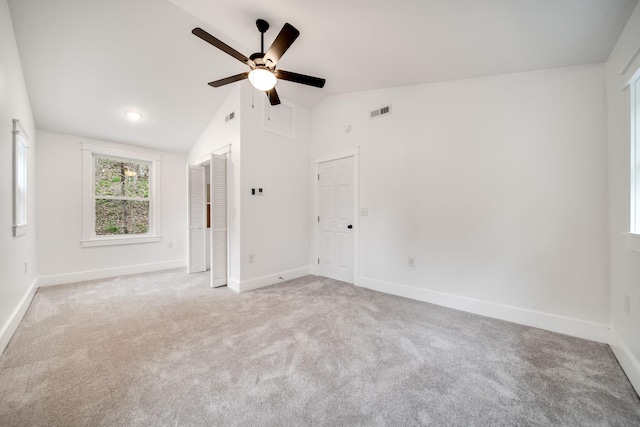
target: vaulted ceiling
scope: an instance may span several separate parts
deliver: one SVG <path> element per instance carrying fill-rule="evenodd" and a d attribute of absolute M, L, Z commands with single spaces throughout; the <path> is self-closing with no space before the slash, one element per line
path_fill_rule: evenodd
<path fill-rule="evenodd" d="M 277 87 L 280 97 L 311 109 L 330 94 L 459 79 L 496 74 L 605 62 L 638 0 L 276 0 L 8 0 L 25 77 L 37 128 L 175 152 L 186 153 L 229 93 L 230 87 L 210 88 L 207 82 L 246 71 L 246 66 L 191 34 L 192 28 L 199 26 L 247 56 L 260 50 L 260 36 L 254 22 L 260 17 L 272 24 L 264 39 L 267 48 L 286 21 L 295 26 L 302 33 L 277 66 L 283 69 L 327 78 L 324 90 L 280 80 Z M 132 108 L 144 115 L 141 121 L 132 124 L 123 114 Z"/>

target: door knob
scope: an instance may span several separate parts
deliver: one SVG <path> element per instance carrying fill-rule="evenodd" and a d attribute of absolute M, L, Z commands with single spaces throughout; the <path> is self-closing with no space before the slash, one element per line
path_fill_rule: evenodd
<path fill-rule="evenodd" d="M 353 227 L 351 224 L 347 226 L 348 229 L 352 229 Z"/>

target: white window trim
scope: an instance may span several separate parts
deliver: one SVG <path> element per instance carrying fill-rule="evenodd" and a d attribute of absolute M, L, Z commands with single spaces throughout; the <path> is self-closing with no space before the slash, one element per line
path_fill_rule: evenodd
<path fill-rule="evenodd" d="M 107 145 L 96 143 L 82 143 L 81 147 L 83 155 L 83 165 L 82 232 L 81 247 L 90 247 L 158 242 L 162 240 L 161 229 L 161 196 L 160 185 L 162 154 L 137 148 L 118 145 Z M 115 236 L 99 236 L 95 234 L 95 206 L 94 183 L 95 175 L 94 170 L 95 164 L 93 155 L 100 155 L 148 161 L 152 163 L 150 174 L 151 180 L 150 197 L 151 201 L 149 215 L 149 230 L 148 234 L 125 236 L 121 235 Z"/>
<path fill-rule="evenodd" d="M 22 127 L 18 119 L 13 119 L 13 221 L 13 234 L 15 238 L 26 234 L 28 221 L 28 161 L 29 137 Z M 20 179 L 19 174 L 20 169 L 24 175 L 22 198 L 19 193 L 18 184 Z M 19 206 L 21 203 L 24 214 L 24 222 L 20 221 L 19 216 Z M 20 147 L 23 147 L 23 156 L 19 157 Z M 19 168 L 19 163 L 22 163 L 22 169 Z"/>
<path fill-rule="evenodd" d="M 630 234 L 640 235 L 640 223 L 638 208 L 640 201 L 640 189 L 637 185 L 640 173 L 638 169 L 638 164 L 640 160 L 640 123 L 636 123 L 636 117 L 640 112 L 636 111 L 638 106 L 640 94 L 637 93 L 637 86 L 640 81 L 640 67 L 630 79 L 628 84 L 630 89 L 630 218 L 630 222 L 629 226 Z"/>
<path fill-rule="evenodd" d="M 636 117 L 640 112 L 637 111 L 640 101 L 640 94 L 637 87 L 640 82 L 640 66 L 633 74 L 623 89 L 629 88 L 630 137 L 630 188 L 629 231 L 622 234 L 626 236 L 626 249 L 633 251 L 640 252 L 640 188 L 637 187 L 640 180 L 640 172 L 639 168 L 640 160 L 640 123 L 637 122 Z M 635 55 L 625 67 L 625 72 L 635 56 Z"/>
<path fill-rule="evenodd" d="M 625 236 L 626 236 L 625 240 L 625 244 L 626 248 L 627 249 L 631 251 L 640 252 L 640 234 L 632 233 L 621 233 Z"/>

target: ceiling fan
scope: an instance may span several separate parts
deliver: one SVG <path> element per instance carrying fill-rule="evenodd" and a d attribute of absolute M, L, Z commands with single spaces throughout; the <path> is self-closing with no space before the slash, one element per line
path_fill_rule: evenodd
<path fill-rule="evenodd" d="M 250 71 L 207 83 L 213 87 L 218 87 L 248 78 L 253 86 L 257 89 L 265 92 L 272 106 L 280 104 L 280 100 L 275 88 L 276 83 L 278 79 L 285 80 L 320 88 L 324 87 L 326 79 L 276 69 L 276 64 L 301 33 L 289 23 L 285 24 L 268 50 L 264 53 L 264 34 L 269 28 L 269 23 L 259 18 L 255 23 L 261 35 L 261 51 L 247 57 L 205 31 L 198 27 L 192 30 L 193 34 L 247 65 L 252 69 Z"/>

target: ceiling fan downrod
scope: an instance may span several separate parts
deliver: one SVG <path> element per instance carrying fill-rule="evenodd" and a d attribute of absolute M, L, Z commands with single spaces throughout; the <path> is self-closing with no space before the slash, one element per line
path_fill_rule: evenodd
<path fill-rule="evenodd" d="M 256 25 L 258 29 L 261 34 L 261 53 L 264 53 L 264 34 L 269 28 L 269 26 L 268 22 L 262 19 L 259 19 L 256 21 Z"/>

